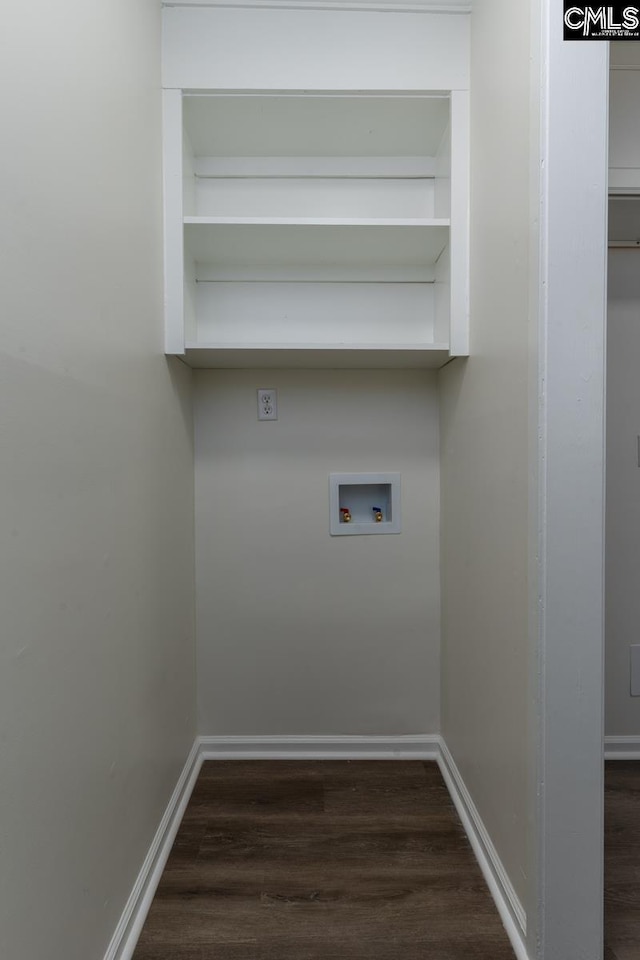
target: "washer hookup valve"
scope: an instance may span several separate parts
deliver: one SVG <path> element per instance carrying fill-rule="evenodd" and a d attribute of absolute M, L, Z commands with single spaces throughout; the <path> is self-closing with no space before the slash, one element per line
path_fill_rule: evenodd
<path fill-rule="evenodd" d="M 341 518 L 341 522 L 347 523 L 351 522 L 351 514 L 349 508 L 343 506 L 340 510 Z"/>
<path fill-rule="evenodd" d="M 374 515 L 375 523 L 379 523 L 383 521 L 383 515 L 380 507 L 374 506 L 373 505 L 372 510 Z"/>

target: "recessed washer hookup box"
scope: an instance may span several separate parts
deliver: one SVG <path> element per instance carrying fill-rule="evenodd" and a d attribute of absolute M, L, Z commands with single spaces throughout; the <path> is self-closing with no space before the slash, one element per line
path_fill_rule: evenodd
<path fill-rule="evenodd" d="M 400 534 L 401 528 L 400 473 L 332 473 L 329 478 L 330 532 L 331 536 L 357 535 Z"/>

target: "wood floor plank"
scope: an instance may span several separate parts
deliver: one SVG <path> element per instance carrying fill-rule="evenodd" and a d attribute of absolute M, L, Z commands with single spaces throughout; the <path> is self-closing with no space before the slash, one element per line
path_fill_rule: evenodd
<path fill-rule="evenodd" d="M 189 807 L 189 814 L 200 814 L 204 810 L 209 818 L 220 816 L 239 818 L 246 817 L 259 817 L 264 814 L 290 816 L 323 811 L 324 799 L 324 789 L 321 779 L 291 775 L 272 780 L 262 776 L 253 781 L 242 778 L 229 780 L 199 779 L 193 792 Z"/>
<path fill-rule="evenodd" d="M 435 763 L 346 761 L 226 761 L 205 763 L 140 938 L 133 960 L 366 960 L 513 960 L 513 952 Z"/>
<path fill-rule="evenodd" d="M 433 863 L 440 869 L 457 868 L 451 854 L 457 852 L 466 857 L 468 849 L 466 837 L 458 825 L 438 817 L 428 824 L 416 816 L 417 822 L 406 823 L 395 817 L 386 820 L 354 817 L 341 819 L 308 817 L 299 823 L 292 819 L 285 819 L 278 823 L 265 816 L 259 824 L 224 820 L 210 822 L 200 844 L 198 858 L 233 861 L 272 863 L 294 869 L 302 864 L 357 864 L 374 860 L 378 863 L 392 865 L 414 862 L 426 867 Z"/>
<path fill-rule="evenodd" d="M 608 761 L 605 767 L 605 960 L 640 960 L 640 761 Z"/>
<path fill-rule="evenodd" d="M 369 814 L 386 818 L 393 816 L 423 816 L 428 802 L 432 818 L 439 810 L 441 816 L 450 819 L 453 806 L 436 764 L 432 764 L 433 770 L 424 764 L 410 761 L 394 763 L 391 771 L 384 762 L 352 761 L 348 766 L 336 767 L 324 775 L 325 797 L 325 811 L 330 814 L 339 814 L 347 811 L 351 816 L 356 809 L 360 817 Z"/>

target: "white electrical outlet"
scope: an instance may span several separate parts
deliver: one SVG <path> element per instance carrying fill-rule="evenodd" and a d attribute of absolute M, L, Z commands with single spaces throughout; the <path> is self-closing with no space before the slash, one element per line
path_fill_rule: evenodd
<path fill-rule="evenodd" d="M 258 420 L 277 420 L 277 391 L 272 388 L 262 388 L 257 390 L 258 414 Z"/>

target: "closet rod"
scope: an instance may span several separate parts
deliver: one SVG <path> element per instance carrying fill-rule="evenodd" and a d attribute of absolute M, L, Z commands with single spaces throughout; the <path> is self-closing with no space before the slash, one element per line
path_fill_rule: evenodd
<path fill-rule="evenodd" d="M 640 239 L 635 241 L 609 241 L 608 244 L 609 249 L 640 249 Z"/>

